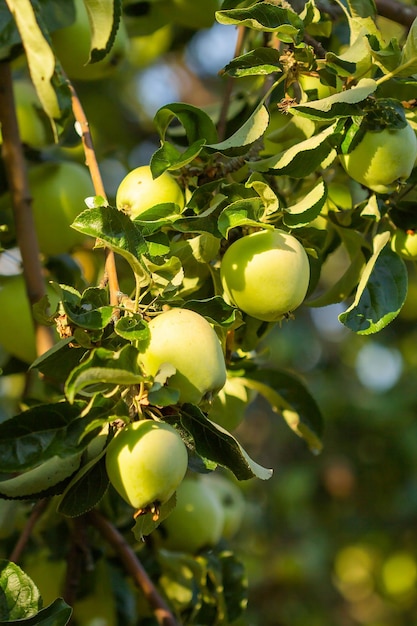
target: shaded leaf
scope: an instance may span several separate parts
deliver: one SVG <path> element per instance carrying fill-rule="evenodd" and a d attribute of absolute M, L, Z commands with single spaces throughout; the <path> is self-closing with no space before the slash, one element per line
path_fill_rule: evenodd
<path fill-rule="evenodd" d="M 87 512 L 96 506 L 104 495 L 109 485 L 109 481 L 106 470 L 105 461 L 105 449 L 98 458 L 94 458 L 81 469 L 70 482 L 63 493 L 57 508 L 57 512 L 68 517 L 76 517 Z"/>
<path fill-rule="evenodd" d="M 212 151 L 221 152 L 227 154 L 237 148 L 241 148 L 251 144 L 262 136 L 267 128 L 269 123 L 269 113 L 266 107 L 263 104 L 258 106 L 252 114 L 234 134 L 222 142 L 216 143 L 206 144 L 205 149 Z"/>
<path fill-rule="evenodd" d="M 104 58 L 111 49 L 115 39 L 120 22 L 121 12 L 121 0 L 100 0 L 100 3 L 96 0 L 84 0 L 90 25 L 91 35 L 89 62 L 94 63 Z"/>
<path fill-rule="evenodd" d="M 281 53 L 277 50 L 273 48 L 260 47 L 245 54 L 235 58 L 223 68 L 223 72 L 234 77 L 239 77 L 255 75 L 267 75 L 276 72 L 281 72 L 282 69 L 280 61 Z"/>
<path fill-rule="evenodd" d="M 154 125 L 162 140 L 164 140 L 169 126 L 174 118 L 178 119 L 184 129 L 190 146 L 204 138 L 209 143 L 217 141 L 217 132 L 214 124 L 209 116 L 199 108 L 185 103 L 173 103 L 162 107 L 156 112 L 154 119 Z M 154 174 L 153 168 L 152 173 Z"/>
<path fill-rule="evenodd" d="M 298 14 L 291 9 L 283 8 L 267 2 L 259 2 L 248 8 L 216 11 L 216 20 L 222 24 L 231 25 L 238 25 L 265 32 L 274 32 L 277 38 L 286 43 L 300 43 L 302 39 L 304 25 Z"/>
<path fill-rule="evenodd" d="M 287 226 L 292 228 L 301 227 L 306 225 L 318 216 L 327 199 L 327 188 L 324 181 L 320 181 L 304 198 L 295 204 L 284 209 L 283 221 Z"/>
<path fill-rule="evenodd" d="M 161 147 L 153 154 L 150 163 L 151 170 L 154 177 L 159 176 L 167 170 L 171 170 L 180 169 L 195 159 L 199 155 L 207 140 L 203 138 L 192 143 L 187 149 L 182 152 L 180 151 L 169 142 L 163 142 Z"/>

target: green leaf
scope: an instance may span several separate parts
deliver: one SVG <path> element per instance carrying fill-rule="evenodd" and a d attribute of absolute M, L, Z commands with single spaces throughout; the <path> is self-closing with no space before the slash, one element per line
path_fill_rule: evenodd
<path fill-rule="evenodd" d="M 313 453 L 319 453 L 322 449 L 322 443 L 321 439 L 323 427 L 323 421 L 320 409 L 308 390 L 299 378 L 285 371 L 276 369 L 260 369 L 253 371 L 247 371 L 244 379 L 246 386 L 254 389 L 266 398 L 275 412 L 280 412 L 290 428 L 299 436 L 303 438 Z"/>
<path fill-rule="evenodd" d="M 145 344 L 148 342 L 150 334 L 148 326 L 140 314 L 127 313 L 116 322 L 114 329 L 118 335 L 129 341 L 137 341 L 141 344 Z"/>
<path fill-rule="evenodd" d="M 92 63 L 102 60 L 110 50 L 114 42 L 120 22 L 121 12 L 121 0 L 84 0 L 85 5 L 87 12 L 91 30 L 91 36 L 89 62 Z"/>
<path fill-rule="evenodd" d="M 76 517 L 89 511 L 96 506 L 104 495 L 108 487 L 109 483 L 105 465 L 105 449 L 98 458 L 94 458 L 81 469 L 74 477 L 63 492 L 57 508 L 57 512 L 67 517 Z"/>
<path fill-rule="evenodd" d="M 252 460 L 235 438 L 227 431 L 208 419 L 197 406 L 186 404 L 181 407 L 180 419 L 181 425 L 192 435 L 197 454 L 210 463 L 218 464 L 229 469 L 240 480 L 245 480 L 256 476 L 264 481 L 272 476 L 272 470 L 264 468 Z"/>
<path fill-rule="evenodd" d="M 44 461 L 52 457 L 70 457 L 82 451 L 89 442 L 82 438 L 86 427 L 90 420 L 86 417 L 81 417 L 84 405 L 77 403 L 72 406 L 65 402 L 56 402 L 56 403 L 36 405 L 0 424 L 0 444 L 1 472 L 20 472 L 37 466 Z"/>
<path fill-rule="evenodd" d="M 159 514 L 157 519 L 154 519 L 154 513 L 148 513 L 142 514 L 136 518 L 135 526 L 133 527 L 132 531 L 137 541 L 143 541 L 144 536 L 151 534 L 159 525 L 164 519 L 166 519 L 175 507 L 176 503 L 176 493 L 166 502 L 159 507 Z"/>
<path fill-rule="evenodd" d="M 403 260 L 386 245 L 389 239 L 389 232 L 374 236 L 374 253 L 368 262 L 362 275 L 353 304 L 346 311 L 339 315 L 339 320 L 352 331 L 360 335 L 366 335 L 378 332 L 386 326 L 397 316 L 405 301 L 407 293 L 408 278 L 407 269 Z"/>
<path fill-rule="evenodd" d="M 36 586 L 27 574 L 16 564 L 1 558 L 0 563 L 0 623 L 8 623 L 19 620 L 24 620 L 31 617 L 37 613 L 42 605 L 42 600 L 39 591 Z"/>
<path fill-rule="evenodd" d="M 331 140 L 339 125 L 335 124 L 317 134 L 305 140 L 298 143 L 281 153 L 260 161 L 255 161 L 250 163 L 251 168 L 256 171 L 270 172 L 271 174 L 282 175 L 287 175 L 296 178 L 303 178 L 307 176 L 317 169 L 325 159 L 331 157 L 336 158 L 336 153 Z"/>
<path fill-rule="evenodd" d="M 227 238 L 230 230 L 236 227 L 243 226 L 263 227 L 268 228 L 269 226 L 261 221 L 261 217 L 263 214 L 263 208 L 260 198 L 251 198 L 249 199 L 242 199 L 232 203 L 223 210 L 218 219 L 218 228 L 223 237 Z"/>
<path fill-rule="evenodd" d="M 277 72 L 282 72 L 282 68 L 280 60 L 281 54 L 279 51 L 273 48 L 260 47 L 247 53 L 235 58 L 223 68 L 224 73 L 236 78 L 255 75 L 268 75 Z"/>
<path fill-rule="evenodd" d="M 181 152 L 169 142 L 162 142 L 161 146 L 152 156 L 150 163 L 151 170 L 154 177 L 156 177 L 168 170 L 175 170 L 183 167 L 195 159 L 200 153 L 206 142 L 205 137 L 192 143 L 185 151 Z"/>
<path fill-rule="evenodd" d="M 283 220 L 286 225 L 291 228 L 302 227 L 308 224 L 318 216 L 327 198 L 327 188 L 324 181 L 320 181 L 304 198 L 295 204 L 284 209 L 284 213 Z"/>
<path fill-rule="evenodd" d="M 125 258 L 131 266 L 134 272 L 140 275 L 143 273 L 143 267 L 139 260 L 142 254 L 146 252 L 147 248 L 146 242 L 140 231 L 140 228 L 124 213 L 110 206 L 103 206 L 83 211 L 72 224 L 73 228 L 81 232 L 101 240 L 111 249 Z"/>
<path fill-rule="evenodd" d="M 114 308 L 107 303 L 109 298 L 107 289 L 93 287 L 86 289 L 78 299 L 75 294 L 73 288 L 69 288 L 65 285 L 61 285 L 61 297 L 62 305 L 69 320 L 79 327 L 89 330 L 97 330 L 104 329 L 111 322 L 114 312 Z M 66 298 L 67 294 L 70 296 L 68 300 Z"/>
<path fill-rule="evenodd" d="M 269 113 L 266 107 L 262 104 L 255 109 L 255 110 L 251 115 L 235 133 L 224 141 L 217 143 L 206 144 L 205 149 L 212 151 L 225 153 L 227 154 L 236 149 L 248 146 L 261 137 L 267 128 L 269 123 Z"/>
<path fill-rule="evenodd" d="M 292 9 L 283 8 L 267 2 L 258 2 L 250 7 L 241 9 L 221 10 L 216 12 L 216 20 L 222 24 L 244 26 L 256 30 L 267 32 L 274 32 L 279 40 L 286 43 L 293 43 L 297 44 L 301 42 L 303 34 L 304 25 L 301 19 Z"/>
<path fill-rule="evenodd" d="M 190 146 L 204 138 L 209 143 L 217 141 L 218 138 L 216 129 L 210 117 L 203 111 L 195 106 L 183 103 L 174 103 L 164 106 L 158 110 L 154 117 L 154 124 L 162 140 L 164 140 L 170 124 L 174 118 L 178 119 L 184 129 Z"/>
<path fill-rule="evenodd" d="M 402 49 L 401 62 L 400 60 L 399 67 L 403 66 L 405 67 L 398 72 L 396 72 L 396 76 L 401 77 L 408 77 L 417 74 L 417 17 L 413 22 L 411 27 L 408 32 L 406 41 Z"/>
<path fill-rule="evenodd" d="M 362 102 L 378 89 L 376 81 L 370 78 L 366 78 L 360 80 L 356 86 L 348 90 L 336 93 L 325 98 L 295 105 L 289 108 L 289 112 L 296 114 L 300 114 L 314 120 L 330 120 L 342 117 L 349 117 L 364 114 L 358 104 Z"/>
<path fill-rule="evenodd" d="M 235 323 L 237 315 L 237 309 L 227 304 L 221 296 L 215 296 L 213 297 L 201 300 L 189 300 L 184 303 L 183 308 L 191 309 L 206 318 L 211 323 L 226 327 L 233 325 Z"/>
<path fill-rule="evenodd" d="M 135 385 L 145 381 L 137 361 L 137 350 L 131 344 L 127 344 L 117 352 L 103 348 L 97 348 L 92 350 L 88 358 L 72 371 L 65 384 L 65 393 L 70 403 L 73 403 L 76 395 L 80 393 L 92 395 L 99 392 L 109 391 L 120 385 Z"/>

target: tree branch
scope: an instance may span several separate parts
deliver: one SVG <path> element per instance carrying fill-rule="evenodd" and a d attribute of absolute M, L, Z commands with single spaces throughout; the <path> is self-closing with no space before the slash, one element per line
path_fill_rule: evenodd
<path fill-rule="evenodd" d="M 40 500 L 35 504 L 29 517 L 10 555 L 9 560 L 15 563 L 19 562 L 22 554 L 31 536 L 33 530 L 38 520 L 43 514 L 47 507 L 49 502 L 48 497 Z"/>
<path fill-rule="evenodd" d="M 87 118 L 77 94 L 71 82 L 68 79 L 68 84 L 71 92 L 73 113 L 76 120 L 80 127 L 83 146 L 86 159 L 86 164 L 89 169 L 96 195 L 100 195 L 105 199 L 107 199 L 105 190 L 97 161 Z M 105 248 L 106 260 L 106 274 L 109 285 L 110 299 L 110 303 L 115 306 L 119 304 L 119 285 L 114 254 L 112 250 Z"/>
<path fill-rule="evenodd" d="M 20 137 L 14 99 L 12 74 L 9 62 L 0 62 L 0 122 L 3 138 L 2 155 L 5 166 L 12 202 L 17 242 L 21 253 L 24 277 L 28 299 L 31 305 L 37 302 L 46 294 L 46 290 L 32 210 L 32 200 L 28 183 L 27 168 Z M 38 324 L 34 321 L 37 354 L 41 355 L 53 346 L 53 335 L 50 327 Z"/>
<path fill-rule="evenodd" d="M 376 0 L 376 6 L 378 14 L 395 22 L 410 28 L 413 22 L 417 17 L 417 7 L 401 3 L 394 0 Z"/>
<path fill-rule="evenodd" d="M 126 570 L 136 584 L 143 592 L 160 626 L 178 626 L 177 622 L 169 608 L 159 593 L 131 547 L 124 538 L 110 522 L 96 510 L 91 510 L 86 516 L 89 523 L 95 527 L 106 540 L 115 550 Z"/>

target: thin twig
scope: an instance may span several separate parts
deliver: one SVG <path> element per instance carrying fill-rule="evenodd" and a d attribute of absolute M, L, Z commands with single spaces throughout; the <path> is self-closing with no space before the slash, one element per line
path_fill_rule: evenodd
<path fill-rule="evenodd" d="M 131 547 L 115 527 L 102 515 L 97 510 L 92 510 L 86 515 L 87 519 L 100 533 L 115 550 L 126 570 L 132 578 L 135 583 L 143 592 L 160 626 L 179 626 L 168 606 L 159 593 Z"/>
<path fill-rule="evenodd" d="M 9 560 L 15 563 L 19 562 L 22 554 L 31 536 L 33 530 L 37 522 L 47 508 L 49 501 L 48 497 L 40 500 L 35 504 L 29 517 L 9 557 Z"/>
<path fill-rule="evenodd" d="M 89 169 L 96 195 L 100 196 L 107 199 L 105 190 L 98 164 L 94 148 L 88 121 L 83 108 L 76 92 L 71 82 L 68 81 L 72 99 L 72 108 L 74 116 L 80 127 L 83 146 L 86 159 L 86 164 Z M 119 290 L 119 285 L 114 254 L 112 250 L 105 248 L 106 260 L 106 272 L 109 285 L 110 299 L 110 303 L 116 306 L 119 302 L 118 298 Z"/>
<path fill-rule="evenodd" d="M 3 140 L 2 147 L 2 155 L 5 166 L 12 202 L 17 241 L 22 258 L 23 272 L 28 299 L 31 305 L 40 300 L 46 293 L 46 289 L 32 209 L 32 200 L 28 180 L 27 167 L 20 137 L 13 91 L 12 71 L 8 61 L 0 62 L 0 122 Z M 41 355 L 53 346 L 53 335 L 50 327 L 38 324 L 34 321 L 37 354 Z"/>

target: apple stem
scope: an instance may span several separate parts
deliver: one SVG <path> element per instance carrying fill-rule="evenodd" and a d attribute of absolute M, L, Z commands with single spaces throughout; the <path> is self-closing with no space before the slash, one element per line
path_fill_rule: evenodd
<path fill-rule="evenodd" d="M 103 515 L 96 510 L 93 510 L 87 513 L 87 518 L 90 524 L 94 526 L 108 543 L 114 548 L 126 570 L 130 575 L 137 586 L 141 589 L 154 613 L 159 626 L 178 626 L 177 622 L 169 608 L 159 593 L 154 584 L 143 567 L 132 548 L 111 522 L 106 519 Z"/>
<path fill-rule="evenodd" d="M 27 166 L 20 136 L 13 91 L 13 83 L 12 72 L 9 61 L 0 62 L 0 123 L 3 138 L 2 149 L 2 155 L 5 165 L 7 178 L 12 201 L 17 242 L 20 250 L 27 296 L 31 305 L 40 300 L 46 293 L 46 289 L 32 209 L 32 199 L 29 187 L 27 172 Z M 51 327 L 37 324 L 34 320 L 37 354 L 41 355 L 53 346 L 53 336 Z"/>
<path fill-rule="evenodd" d="M 96 195 L 99 195 L 107 201 L 107 197 L 98 164 L 94 148 L 88 120 L 72 82 L 67 78 L 68 85 L 71 93 L 73 114 L 81 130 L 81 136 L 86 160 L 86 164 L 89 169 Z M 104 283 L 108 282 L 110 295 L 110 303 L 116 307 L 119 303 L 119 295 L 120 291 L 115 260 L 114 252 L 108 248 L 104 248 L 106 257 Z"/>

